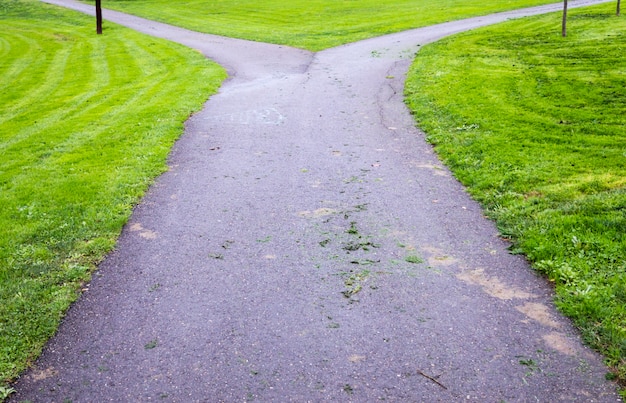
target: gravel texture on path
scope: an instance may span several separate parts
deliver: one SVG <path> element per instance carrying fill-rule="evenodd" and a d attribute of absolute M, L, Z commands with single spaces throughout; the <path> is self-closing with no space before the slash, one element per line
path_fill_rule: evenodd
<path fill-rule="evenodd" d="M 615 385 L 605 380 L 606 369 L 601 357 L 584 347 L 571 323 L 555 311 L 551 286 L 531 269 L 523 257 L 509 254 L 495 227 L 435 155 L 402 102 L 405 73 L 420 46 L 450 34 L 512 18 L 560 9 L 558 4 L 443 24 L 368 40 L 316 53 L 285 47 L 205 35 L 106 10 L 105 19 L 195 48 L 227 68 L 231 77 L 201 111 L 190 118 L 170 157 L 170 171 L 160 177 L 126 225 L 115 251 L 99 267 L 87 292 L 72 306 L 58 332 L 34 367 L 18 380 L 13 401 L 53 402 L 156 401 L 188 402 L 295 401 L 497 402 L 618 401 Z M 90 13 L 92 7 L 67 0 L 48 1 Z"/>

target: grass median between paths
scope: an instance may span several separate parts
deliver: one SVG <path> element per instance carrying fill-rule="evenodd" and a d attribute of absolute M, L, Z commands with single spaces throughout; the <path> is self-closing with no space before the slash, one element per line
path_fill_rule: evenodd
<path fill-rule="evenodd" d="M 169 0 L 105 0 L 103 6 L 197 31 L 256 41 L 280 44 L 316 51 L 371 37 L 468 17 L 551 3 L 555 0 L 519 0 L 497 1 L 471 0 L 396 0 L 392 1 L 370 0 L 348 1 L 326 0 L 223 0 L 219 1 L 199 0 L 173 1 Z"/>
<path fill-rule="evenodd" d="M 218 88 L 225 76 L 223 69 L 192 50 L 106 23 L 105 35 L 96 36 L 93 18 L 42 4 L 33 0 L 0 0 L 0 157 L 0 301 L 0 393 L 3 383 L 15 377 L 39 354 L 44 343 L 56 330 L 61 317 L 94 267 L 113 246 L 133 207 L 156 176 L 166 170 L 166 157 L 173 143 L 183 130 L 183 123 Z"/>
<path fill-rule="evenodd" d="M 626 386 L 626 57 L 626 17 L 615 17 L 614 3 L 570 11 L 568 38 L 560 37 L 560 13 L 529 18 L 461 34 L 427 46 L 418 53 L 406 84 L 407 103 L 438 153 L 497 223 L 502 233 L 513 241 L 513 253 L 524 253 L 539 271 L 544 273 L 555 283 L 557 307 L 577 324 L 588 343 L 604 354 L 622 386 Z"/>

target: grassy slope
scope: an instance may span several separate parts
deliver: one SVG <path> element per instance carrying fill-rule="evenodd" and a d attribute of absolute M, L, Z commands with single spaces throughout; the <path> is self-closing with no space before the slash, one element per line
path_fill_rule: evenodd
<path fill-rule="evenodd" d="M 626 381 L 626 58 L 626 19 L 615 17 L 615 4 L 571 11 L 568 38 L 560 38 L 560 14 L 525 19 L 459 35 L 426 47 L 419 53 L 410 72 L 406 89 L 407 101 L 421 127 L 446 162 L 497 222 L 502 232 L 514 240 L 513 251 L 524 252 L 539 270 L 545 272 L 556 286 L 558 307 L 580 327 L 586 340 L 605 354 L 622 381 Z"/>
<path fill-rule="evenodd" d="M 371 0 L 345 1 L 329 0 L 221 0 L 217 1 L 197 0 L 176 1 L 166 0 L 107 0 L 105 7 L 120 10 L 155 20 L 166 22 L 198 31 L 264 42 L 283 44 L 315 51 L 375 36 L 462 18 L 518 8 L 550 3 L 555 0 L 518 0 L 496 1 L 472 0 L 397 0 L 391 1 Z"/>
<path fill-rule="evenodd" d="M 166 170 L 165 159 L 175 139 L 182 133 L 183 121 L 217 89 L 225 75 L 221 68 L 209 62 L 197 53 L 177 45 L 147 37 L 107 23 L 105 33 L 97 38 L 92 18 L 46 6 L 32 0 L 0 0 L 0 137 L 0 300 L 0 383 L 16 376 L 39 351 L 46 339 L 54 333 L 63 312 L 76 297 L 76 292 L 94 266 L 112 247 L 131 210 L 155 176 Z"/>

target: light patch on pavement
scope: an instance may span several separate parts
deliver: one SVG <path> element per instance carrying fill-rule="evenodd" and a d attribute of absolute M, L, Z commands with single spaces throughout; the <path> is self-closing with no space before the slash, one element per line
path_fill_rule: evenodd
<path fill-rule="evenodd" d="M 286 121 L 286 117 L 275 108 L 265 108 L 261 109 L 248 110 L 241 112 L 210 116 L 203 119 L 208 120 L 226 122 L 243 125 L 259 124 L 270 125 L 281 125 Z"/>
<path fill-rule="evenodd" d="M 516 309 L 530 318 L 540 323 L 545 326 L 548 326 L 554 328 L 560 328 L 561 325 L 555 321 L 549 311 L 548 307 L 545 304 L 529 302 L 521 306 L 517 306 Z"/>
<path fill-rule="evenodd" d="M 338 213 L 338 211 L 334 209 L 328 208 L 322 208 L 312 211 L 302 211 L 298 213 L 299 216 L 305 218 L 318 218 L 327 216 L 332 215 Z"/>
<path fill-rule="evenodd" d="M 543 336 L 543 340 L 547 343 L 549 347 L 563 354 L 567 355 L 572 356 L 576 355 L 576 349 L 574 344 L 567 336 L 562 333 L 558 332 L 552 332 Z"/>
<path fill-rule="evenodd" d="M 354 354 L 349 357 L 349 361 L 353 363 L 356 363 L 364 361 L 367 358 L 365 357 L 367 356 Z"/>
<path fill-rule="evenodd" d="M 315 181 L 311 183 L 311 187 L 316 188 L 320 188 L 322 186 L 323 182 L 319 180 L 315 180 Z"/>
<path fill-rule="evenodd" d="M 437 165 L 421 163 L 413 162 L 411 162 L 410 166 L 417 168 L 430 170 L 434 175 L 448 177 L 449 175 L 446 170 L 445 171 L 443 167 Z"/>
<path fill-rule="evenodd" d="M 427 259 L 430 266 L 433 267 L 443 267 L 455 265 L 459 263 L 459 260 L 453 257 L 448 255 L 442 250 L 438 248 L 431 246 L 425 246 L 420 249 L 426 252 L 430 255 Z"/>
<path fill-rule="evenodd" d="M 48 367 L 48 368 L 40 370 L 36 370 L 30 375 L 31 379 L 32 379 L 36 381 L 40 381 L 56 376 L 59 372 L 52 367 Z"/>
<path fill-rule="evenodd" d="M 156 239 L 157 237 L 157 233 L 153 231 L 143 228 L 141 224 L 140 223 L 136 223 L 132 225 L 131 224 L 130 231 L 134 232 L 138 232 L 141 237 L 145 239 Z"/>
<path fill-rule="evenodd" d="M 535 298 L 536 296 L 532 294 L 511 286 L 509 286 L 503 283 L 496 277 L 489 277 L 485 275 L 483 269 L 476 269 L 478 270 L 467 271 L 457 274 L 457 278 L 467 283 L 481 286 L 486 293 L 496 298 L 504 300 L 519 299 L 526 299 Z"/>

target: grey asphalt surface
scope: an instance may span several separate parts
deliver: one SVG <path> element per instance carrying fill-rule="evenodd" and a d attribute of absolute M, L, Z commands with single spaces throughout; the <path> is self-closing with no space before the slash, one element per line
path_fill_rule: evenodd
<path fill-rule="evenodd" d="M 105 19 L 193 47 L 226 67 L 231 75 L 219 93 L 187 122 L 185 133 L 170 155 L 170 171 L 160 177 L 126 226 L 115 251 L 101 265 L 87 291 L 74 306 L 32 370 L 20 377 L 12 401 L 54 402 L 155 401 L 175 402 L 294 401 L 368 402 L 382 400 L 400 402 L 488 402 L 619 401 L 614 384 L 606 381 L 602 358 L 583 346 L 576 331 L 553 307 L 551 286 L 531 269 L 523 257 L 510 255 L 493 225 L 433 153 L 402 102 L 404 75 L 419 46 L 447 35 L 510 18 L 560 9 L 555 5 L 443 24 L 359 42 L 313 54 L 297 49 L 205 35 L 105 10 Z M 90 7 L 67 0 L 48 1 L 90 13 Z"/>

